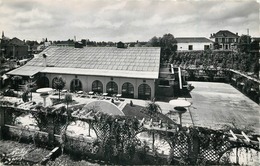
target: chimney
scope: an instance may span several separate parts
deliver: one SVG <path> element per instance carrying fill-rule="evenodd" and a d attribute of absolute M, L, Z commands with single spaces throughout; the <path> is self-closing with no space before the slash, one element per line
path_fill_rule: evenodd
<path fill-rule="evenodd" d="M 42 66 L 47 67 L 47 55 L 45 54 L 42 55 L 44 59 L 44 65 Z"/>

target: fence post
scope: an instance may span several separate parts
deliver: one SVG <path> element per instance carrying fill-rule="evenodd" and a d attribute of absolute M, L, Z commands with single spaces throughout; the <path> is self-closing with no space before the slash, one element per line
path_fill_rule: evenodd
<path fill-rule="evenodd" d="M 192 159 L 192 163 L 195 163 L 193 164 L 197 163 L 199 152 L 199 148 L 200 144 L 199 146 L 199 140 L 198 136 L 194 135 L 193 134 L 192 142 L 193 140 L 192 147 L 192 154 L 191 152 Z"/>
<path fill-rule="evenodd" d="M 5 113 L 5 109 L 3 108 L 4 109 L 0 109 L 0 141 L 3 137 L 3 133 L 2 135 L 4 124 L 5 126 L 5 115 L 4 117 Z"/>

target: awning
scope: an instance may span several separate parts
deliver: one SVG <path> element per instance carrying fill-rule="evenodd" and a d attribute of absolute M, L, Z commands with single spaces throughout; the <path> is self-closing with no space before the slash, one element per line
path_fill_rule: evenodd
<path fill-rule="evenodd" d="M 32 76 L 43 70 L 46 67 L 32 66 L 25 66 L 27 65 L 20 67 L 11 71 L 5 74 L 9 75 L 13 75 L 26 76 Z"/>

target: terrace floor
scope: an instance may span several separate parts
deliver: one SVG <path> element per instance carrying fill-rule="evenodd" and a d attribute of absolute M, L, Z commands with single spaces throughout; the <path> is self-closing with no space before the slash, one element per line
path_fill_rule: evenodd
<path fill-rule="evenodd" d="M 194 88 L 190 93 L 192 98 L 186 99 L 192 102 L 192 107 L 191 105 L 190 110 L 193 120 L 195 126 L 200 126 L 209 127 L 215 129 L 222 128 L 223 125 L 228 124 L 232 122 L 236 124 L 240 128 L 249 127 L 249 126 L 253 128 L 256 134 L 260 134 L 260 106 L 251 100 L 243 94 L 236 89 L 230 85 L 225 83 L 200 82 L 190 82 Z"/>

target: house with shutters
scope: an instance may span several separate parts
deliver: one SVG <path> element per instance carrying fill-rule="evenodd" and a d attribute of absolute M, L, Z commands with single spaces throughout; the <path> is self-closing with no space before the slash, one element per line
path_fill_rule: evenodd
<path fill-rule="evenodd" d="M 216 49 L 223 50 L 231 50 L 236 48 L 238 41 L 239 37 L 241 37 L 237 34 L 239 33 L 234 33 L 227 30 L 221 30 L 216 33 L 214 33 L 210 35 L 210 39 L 214 41 L 218 46 L 218 48 Z"/>

